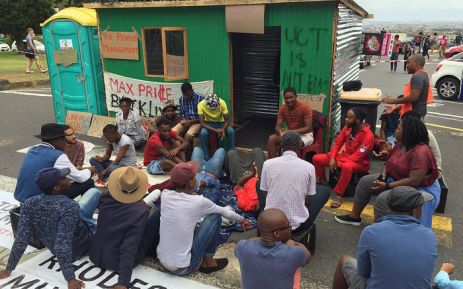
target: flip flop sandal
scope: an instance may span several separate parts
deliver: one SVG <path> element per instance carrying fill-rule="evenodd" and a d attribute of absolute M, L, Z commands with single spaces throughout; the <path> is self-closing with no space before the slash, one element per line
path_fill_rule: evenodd
<path fill-rule="evenodd" d="M 337 208 L 341 207 L 342 203 L 342 199 L 340 197 L 336 196 L 334 200 L 331 202 L 330 207 L 333 208 Z"/>
<path fill-rule="evenodd" d="M 218 266 L 212 267 L 204 267 L 199 268 L 199 272 L 206 273 L 204 274 L 208 274 L 224 269 L 228 264 L 228 259 L 224 258 L 219 258 L 221 259 L 216 259 L 217 265 Z"/>

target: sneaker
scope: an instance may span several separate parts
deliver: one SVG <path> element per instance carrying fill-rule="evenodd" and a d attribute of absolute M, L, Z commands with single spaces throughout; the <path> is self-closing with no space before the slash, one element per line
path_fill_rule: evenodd
<path fill-rule="evenodd" d="M 156 189 L 146 196 L 143 200 L 149 207 L 154 207 L 154 203 L 157 201 L 161 194 L 161 191 L 158 189 Z"/>
<path fill-rule="evenodd" d="M 27 70 L 24 72 L 27 74 L 33 73 L 35 71 Z"/>
<path fill-rule="evenodd" d="M 48 68 L 44 68 L 46 69 L 41 70 L 41 73 L 45 73 L 48 72 Z"/>
<path fill-rule="evenodd" d="M 335 216 L 335 220 L 339 223 L 343 224 L 347 224 L 355 226 L 360 226 L 361 224 L 361 218 L 353 218 L 349 215 L 344 215 L 340 216 Z"/>

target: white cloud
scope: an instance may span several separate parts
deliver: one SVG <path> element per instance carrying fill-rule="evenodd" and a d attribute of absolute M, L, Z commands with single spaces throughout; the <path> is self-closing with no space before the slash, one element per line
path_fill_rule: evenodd
<path fill-rule="evenodd" d="M 458 21 L 463 21 L 463 5 L 461 0 L 378 0 L 355 0 L 357 3 L 374 16 L 374 21 Z"/>

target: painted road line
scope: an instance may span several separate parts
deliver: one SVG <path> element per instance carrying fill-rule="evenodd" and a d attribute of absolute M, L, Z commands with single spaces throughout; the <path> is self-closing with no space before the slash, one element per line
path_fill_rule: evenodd
<path fill-rule="evenodd" d="M 459 115 L 448 114 L 433 112 L 430 111 L 426 113 L 429 113 L 427 114 L 433 115 L 446 117 L 455 118 L 463 119 L 463 116 Z"/>
<path fill-rule="evenodd" d="M 433 222 L 432 228 L 437 237 L 439 241 L 439 244 L 448 248 L 451 248 L 453 245 L 452 233 L 453 227 L 452 219 L 441 215 L 433 215 Z M 336 215 L 346 214 L 352 211 L 353 206 L 353 202 L 349 201 L 344 201 L 339 209 L 334 209 L 330 208 L 330 201 L 324 206 L 323 211 L 327 212 L 331 214 Z M 362 219 L 365 224 L 372 224 L 374 221 L 374 209 L 373 205 L 369 204 L 365 207 L 362 213 Z"/>
<path fill-rule="evenodd" d="M 35 96 L 39 96 L 52 97 L 52 95 L 50 94 L 44 94 L 34 93 L 30 93 L 18 91 L 1 91 L 0 93 L 16 94 L 19 95 Z"/>
<path fill-rule="evenodd" d="M 440 128 L 451 130 L 457 131 L 459 132 L 463 132 L 463 129 L 459 128 L 455 128 L 441 125 L 429 123 L 426 123 L 427 126 L 435 127 Z"/>
<path fill-rule="evenodd" d="M 455 123 L 455 121 L 459 122 L 463 122 L 463 119 L 456 119 L 448 117 L 438 116 L 431 115 L 427 115 L 428 118 L 440 119 L 454 121 Z"/>

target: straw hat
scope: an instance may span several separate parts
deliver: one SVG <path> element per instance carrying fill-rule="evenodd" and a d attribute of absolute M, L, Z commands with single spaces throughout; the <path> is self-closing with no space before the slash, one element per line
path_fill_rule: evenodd
<path fill-rule="evenodd" d="M 107 184 L 109 192 L 114 199 L 122 203 L 132 203 L 141 200 L 145 194 L 149 185 L 147 176 L 144 171 L 133 167 L 122 167 L 117 169 L 110 174 L 109 179 Z"/>

